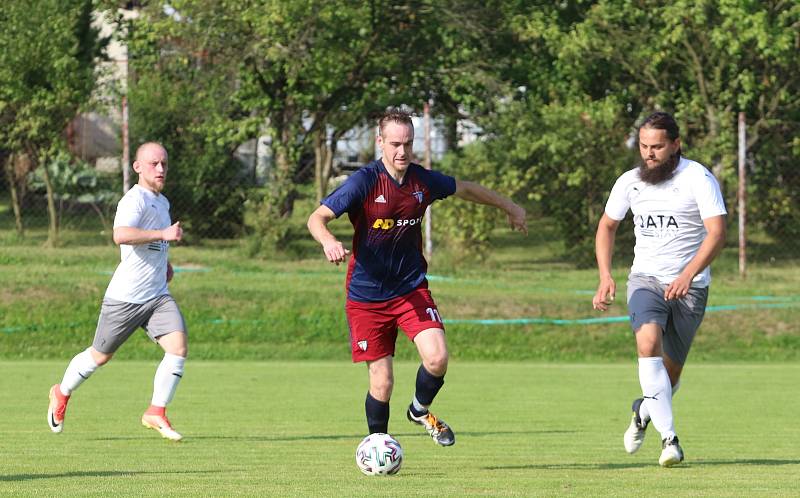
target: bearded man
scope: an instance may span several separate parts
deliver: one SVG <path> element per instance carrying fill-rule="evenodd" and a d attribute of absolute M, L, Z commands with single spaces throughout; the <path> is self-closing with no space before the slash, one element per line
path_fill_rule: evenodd
<path fill-rule="evenodd" d="M 711 278 L 709 265 L 724 247 L 726 209 L 718 183 L 710 171 L 699 163 L 682 157 L 679 128 L 674 118 L 666 112 L 657 112 L 644 119 L 638 134 L 641 165 L 621 175 L 614 184 L 596 232 L 596 255 L 599 273 L 599 284 L 592 303 L 595 310 L 606 311 L 614 300 L 616 285 L 611 275 L 612 257 L 616 230 L 630 208 L 633 214 L 635 239 L 634 258 L 627 284 L 628 311 L 636 342 L 642 395 L 633 401 L 631 422 L 623 437 L 624 448 L 631 454 L 641 448 L 650 420 L 661 436 L 662 450 L 659 460 L 660 465 L 667 467 L 680 463 L 685 458 L 675 430 L 672 409 L 672 398 L 679 386 L 680 376 L 695 334 L 704 316 Z"/>

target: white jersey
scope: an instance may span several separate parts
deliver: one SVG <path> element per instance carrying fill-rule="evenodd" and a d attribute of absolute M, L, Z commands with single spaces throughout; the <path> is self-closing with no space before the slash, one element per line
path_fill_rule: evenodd
<path fill-rule="evenodd" d="M 157 241 L 138 245 L 120 244 L 121 260 L 108 286 L 105 297 L 124 302 L 141 304 L 161 295 L 169 294 L 166 278 L 169 242 L 164 241 Z M 137 183 L 119 200 L 113 227 L 133 227 L 148 230 L 163 230 L 171 225 L 168 200 L 162 195 L 141 187 Z"/>
<path fill-rule="evenodd" d="M 701 164 L 682 157 L 672 178 L 657 185 L 651 185 L 640 180 L 638 168 L 629 170 L 618 178 L 610 194 L 605 210 L 606 215 L 617 221 L 623 220 L 629 208 L 632 210 L 636 242 L 634 250 L 635 254 L 631 272 L 655 277 L 663 283 L 668 284 L 675 280 L 695 255 L 707 234 L 703 219 L 727 214 L 724 202 L 718 183 L 712 174 Z M 692 287 L 707 287 L 711 281 L 710 268 L 706 266 L 693 280 Z"/>

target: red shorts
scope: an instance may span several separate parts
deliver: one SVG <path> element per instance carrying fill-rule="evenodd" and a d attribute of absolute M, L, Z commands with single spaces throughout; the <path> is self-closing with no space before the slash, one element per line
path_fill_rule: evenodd
<path fill-rule="evenodd" d="M 431 328 L 444 330 L 444 326 L 432 296 L 427 288 L 418 288 L 410 293 L 384 302 L 358 302 L 347 299 L 345 308 L 350 334 L 351 349 L 353 362 L 372 361 L 394 354 L 398 326 L 412 342 L 418 333 Z"/>

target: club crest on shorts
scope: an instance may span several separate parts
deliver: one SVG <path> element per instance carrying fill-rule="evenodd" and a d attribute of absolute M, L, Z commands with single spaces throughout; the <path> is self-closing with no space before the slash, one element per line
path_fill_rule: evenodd
<path fill-rule="evenodd" d="M 423 202 L 423 192 L 421 191 L 416 191 L 412 193 L 412 194 L 420 204 Z"/>
<path fill-rule="evenodd" d="M 367 350 L 368 344 L 367 340 L 361 340 L 357 342 L 357 345 L 360 350 L 365 352 Z"/>

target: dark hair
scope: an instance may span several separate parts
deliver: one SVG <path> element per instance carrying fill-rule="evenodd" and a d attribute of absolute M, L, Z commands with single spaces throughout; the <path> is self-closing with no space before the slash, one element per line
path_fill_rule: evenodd
<path fill-rule="evenodd" d="M 671 114 L 664 112 L 655 112 L 646 118 L 641 124 L 639 128 L 648 128 L 665 130 L 669 139 L 673 141 L 680 137 L 679 126 Z"/>
<path fill-rule="evenodd" d="M 380 118 L 378 122 L 379 132 L 381 135 L 386 124 L 393 122 L 409 125 L 413 129 L 412 114 L 397 107 L 388 108 Z"/>

